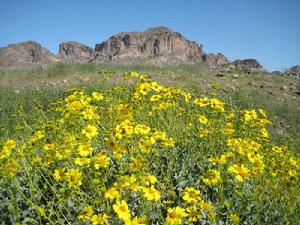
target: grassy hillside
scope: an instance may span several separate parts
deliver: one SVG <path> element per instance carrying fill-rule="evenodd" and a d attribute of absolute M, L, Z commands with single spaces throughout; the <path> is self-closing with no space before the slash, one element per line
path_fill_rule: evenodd
<path fill-rule="evenodd" d="M 300 219 L 300 201 L 299 197 L 300 161 L 300 114 L 298 90 L 299 81 L 288 78 L 257 74 L 245 74 L 241 71 L 234 71 L 218 78 L 215 73 L 204 71 L 200 65 L 162 68 L 136 65 L 122 66 L 87 64 L 60 64 L 46 68 L 1 70 L 0 109 L 0 212 L 0 224 L 50 224 L 250 224 L 297 224 Z"/>
<path fill-rule="evenodd" d="M 37 107 L 47 108 L 49 103 L 54 101 L 65 95 L 65 90 L 71 87 L 86 87 L 90 89 L 94 89 L 99 86 L 124 85 L 122 75 L 130 71 L 136 71 L 150 75 L 154 79 L 163 84 L 182 87 L 195 93 L 199 93 L 212 94 L 217 93 L 223 100 L 230 101 L 238 108 L 257 108 L 262 107 L 266 109 L 272 121 L 272 137 L 278 141 L 290 143 L 295 151 L 300 151 L 297 145 L 300 141 L 300 96 L 295 93 L 300 91 L 300 81 L 292 78 L 279 76 L 274 76 L 263 74 L 247 74 L 246 71 L 235 71 L 225 74 L 224 77 L 218 77 L 216 73 L 210 71 L 204 70 L 201 65 L 195 65 L 173 66 L 160 67 L 140 65 L 121 65 L 82 63 L 84 64 L 57 64 L 53 66 L 22 69 L 0 69 L 0 93 L 1 113 L 0 122 L 3 131 L 7 132 L 13 130 L 16 123 L 15 116 L 18 112 L 20 105 L 24 105 L 24 115 L 34 118 L 38 117 L 39 113 Z M 16 104 L 11 104 L 11 102 L 19 102 Z M 237 74 L 239 78 L 234 78 Z"/>

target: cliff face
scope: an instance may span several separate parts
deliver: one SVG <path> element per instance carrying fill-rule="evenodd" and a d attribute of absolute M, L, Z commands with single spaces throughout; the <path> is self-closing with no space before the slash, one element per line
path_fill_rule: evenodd
<path fill-rule="evenodd" d="M 136 59 L 140 60 L 147 59 L 156 59 L 162 62 L 178 63 L 183 62 L 190 63 L 202 61 L 202 47 L 195 42 L 190 41 L 177 32 L 174 32 L 167 28 L 160 27 L 158 28 L 151 28 L 143 32 L 125 32 L 114 35 L 107 40 L 99 44 L 96 44 L 95 51 L 95 61 L 121 60 L 128 59 Z"/>
<path fill-rule="evenodd" d="M 27 42 L 23 42 L 15 44 L 8 45 L 7 47 L 1 48 L 0 49 L 0 66 L 3 67 L 16 67 L 20 66 L 37 65 L 35 64 L 42 65 L 52 64 L 59 61 L 55 55 L 50 52 L 45 48 L 42 47 L 39 43 L 32 41 L 25 41 Z"/>
<path fill-rule="evenodd" d="M 72 41 L 68 42 L 64 42 L 59 45 L 59 54 L 58 54 L 60 58 L 68 61 L 75 62 L 88 62 L 94 59 L 94 49 L 78 42 Z"/>

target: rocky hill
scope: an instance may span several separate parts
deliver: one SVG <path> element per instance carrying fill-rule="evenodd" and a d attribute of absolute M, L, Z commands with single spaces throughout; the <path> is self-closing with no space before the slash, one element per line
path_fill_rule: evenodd
<path fill-rule="evenodd" d="M 193 63 L 201 61 L 203 53 L 201 44 L 200 46 L 195 42 L 188 40 L 180 34 L 164 27 L 160 27 L 156 28 L 151 28 L 143 32 L 124 32 L 111 36 L 108 40 L 96 45 L 95 50 L 95 61 L 101 61 L 119 60 L 123 61 L 127 59 L 148 60 L 156 59 L 156 62 L 169 63 Z"/>
<path fill-rule="evenodd" d="M 27 42 L 23 42 L 15 44 L 8 45 L 7 47 L 1 48 L 0 49 L 0 67 L 13 67 L 33 65 L 46 65 L 55 63 L 59 61 L 59 59 L 45 48 L 42 47 L 39 43 L 32 41 L 25 41 Z"/>
<path fill-rule="evenodd" d="M 19 67 L 39 65 L 46 65 L 58 62 L 101 62 L 122 63 L 126 64 L 135 63 L 160 65 L 171 64 L 184 64 L 201 63 L 209 69 L 222 69 L 232 66 L 240 68 L 245 68 L 252 72 L 265 72 L 265 69 L 254 59 L 237 60 L 230 62 L 222 53 L 214 54 L 204 52 L 201 44 L 189 40 L 179 33 L 165 27 L 150 28 L 143 32 L 124 32 L 113 35 L 107 40 L 95 45 L 95 49 L 81 43 L 74 41 L 63 42 L 59 46 L 59 52 L 56 56 L 38 43 L 33 41 L 28 41 L 10 45 L 0 49 L 0 67 Z"/>

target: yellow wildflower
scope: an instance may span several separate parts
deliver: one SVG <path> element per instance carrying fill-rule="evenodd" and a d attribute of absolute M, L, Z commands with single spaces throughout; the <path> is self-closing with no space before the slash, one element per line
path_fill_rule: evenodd
<path fill-rule="evenodd" d="M 85 157 L 92 154 L 93 152 L 93 148 L 90 143 L 80 143 L 78 147 L 78 152 L 80 156 Z"/>
<path fill-rule="evenodd" d="M 151 129 L 149 129 L 151 128 L 145 125 L 139 124 L 137 125 L 136 125 L 134 129 L 134 133 L 137 134 L 145 135 L 149 134 Z"/>
<path fill-rule="evenodd" d="M 183 195 L 183 200 L 184 200 L 189 203 L 196 203 L 200 198 L 200 191 L 194 188 L 190 187 L 186 187 L 184 192 Z"/>
<path fill-rule="evenodd" d="M 88 108 L 81 113 L 83 115 L 84 119 L 88 120 L 99 119 L 99 114 L 98 116 L 92 108 Z"/>
<path fill-rule="evenodd" d="M 143 180 L 146 185 L 155 184 L 157 181 L 156 177 L 153 175 L 149 174 L 145 176 L 143 176 Z"/>
<path fill-rule="evenodd" d="M 200 212 L 198 210 L 196 205 L 193 205 L 191 206 L 187 208 L 186 207 L 186 212 L 188 215 L 188 221 L 191 222 L 197 222 L 202 216 Z"/>
<path fill-rule="evenodd" d="M 108 218 L 110 218 L 105 214 L 96 214 L 98 215 L 93 215 L 91 218 L 92 225 L 99 225 L 106 224 L 108 222 Z"/>
<path fill-rule="evenodd" d="M 177 225 L 182 224 L 182 219 L 188 215 L 186 214 L 184 209 L 178 206 L 174 208 L 168 208 L 167 212 L 167 216 L 166 220 L 168 224 L 173 225 Z"/>
<path fill-rule="evenodd" d="M 113 206 L 114 211 L 115 211 L 119 218 L 126 222 L 127 221 L 131 220 L 131 215 L 127 205 L 126 201 L 122 200 L 123 201 L 117 201 Z"/>
<path fill-rule="evenodd" d="M 13 140 L 8 140 L 5 145 L 5 147 L 11 150 L 12 149 L 16 147 L 16 142 Z"/>
<path fill-rule="evenodd" d="M 54 172 L 53 176 L 56 181 L 58 181 L 62 180 L 63 176 L 64 178 L 65 168 L 58 168 L 60 169 L 55 169 Z"/>
<path fill-rule="evenodd" d="M 258 115 L 257 117 L 257 114 L 255 110 L 243 110 L 242 113 L 244 114 L 244 118 L 243 118 L 245 123 L 249 123 L 254 120 L 257 119 Z"/>
<path fill-rule="evenodd" d="M 125 225 L 146 225 L 145 222 L 145 218 L 143 217 L 135 217 L 134 219 L 125 221 Z"/>
<path fill-rule="evenodd" d="M 226 163 L 227 161 L 227 157 L 226 155 L 222 155 L 218 158 L 214 158 L 212 157 L 207 160 L 213 165 L 221 165 Z"/>
<path fill-rule="evenodd" d="M 0 153 L 0 160 L 6 158 L 8 158 L 11 154 L 11 149 L 10 149 L 6 147 L 4 147 Z"/>
<path fill-rule="evenodd" d="M 153 102 L 160 100 L 162 97 L 161 95 L 153 95 L 150 97 L 150 101 Z"/>
<path fill-rule="evenodd" d="M 205 125 L 209 125 L 210 123 L 210 122 L 206 117 L 205 115 L 200 115 L 198 119 L 201 124 Z"/>
<path fill-rule="evenodd" d="M 116 148 L 113 152 L 113 156 L 118 160 L 120 160 L 125 152 L 126 152 L 126 147 L 124 146 L 120 146 Z"/>
<path fill-rule="evenodd" d="M 213 205 L 211 203 L 203 201 L 204 200 L 201 200 L 200 205 L 200 207 L 201 209 L 206 211 L 209 212 L 213 211 Z"/>
<path fill-rule="evenodd" d="M 82 135 L 83 134 L 89 139 L 90 139 L 97 135 L 98 134 L 97 127 L 96 127 L 92 125 L 90 125 L 86 126 L 82 131 Z"/>
<path fill-rule="evenodd" d="M 84 220 L 82 221 L 88 220 L 90 219 L 93 213 L 93 209 L 92 206 L 88 206 L 90 205 L 86 206 L 85 205 L 83 212 L 82 211 L 78 217 L 79 220 Z"/>
<path fill-rule="evenodd" d="M 205 107 L 209 105 L 209 99 L 206 97 L 202 98 L 196 99 L 194 101 L 195 104 L 201 107 Z"/>
<path fill-rule="evenodd" d="M 157 190 L 152 186 L 153 187 L 147 188 L 142 188 L 144 195 L 144 196 L 146 199 L 151 201 L 152 200 L 156 201 L 160 199 L 160 195 L 161 196 L 159 191 Z"/>
<path fill-rule="evenodd" d="M 82 185 L 82 183 L 81 178 L 82 174 L 79 170 L 75 169 L 71 168 L 73 169 L 69 169 L 65 174 L 66 177 L 69 183 L 69 187 L 73 188 L 77 188 L 78 186 Z"/>
<path fill-rule="evenodd" d="M 161 131 L 155 131 L 152 135 L 152 137 L 156 140 L 158 140 L 162 141 L 166 140 L 166 133 Z"/>
<path fill-rule="evenodd" d="M 80 166 L 87 165 L 90 163 L 90 158 L 78 157 L 76 158 L 75 158 L 74 162 L 75 164 Z"/>
<path fill-rule="evenodd" d="M 211 169 L 207 171 L 204 175 L 203 182 L 208 185 L 210 186 L 214 186 L 220 183 L 221 181 L 222 183 L 222 180 L 220 172 L 214 169 Z"/>
<path fill-rule="evenodd" d="M 130 175 L 132 176 L 125 176 L 123 177 L 124 181 L 124 185 L 134 191 L 137 191 L 141 189 L 141 188 L 138 184 L 137 179 L 135 175 Z"/>
<path fill-rule="evenodd" d="M 175 143 L 175 142 L 173 138 L 168 138 L 166 139 L 165 139 L 163 143 L 166 148 L 170 148 L 174 147 Z"/>
<path fill-rule="evenodd" d="M 126 120 L 116 126 L 116 137 L 119 139 L 123 139 L 125 137 L 131 137 L 134 131 L 134 129 L 132 125 L 132 122 L 131 121 L 126 119 Z"/>
<path fill-rule="evenodd" d="M 31 138 L 31 142 L 33 143 L 43 138 L 44 137 L 44 133 L 41 131 L 36 131 Z"/>
<path fill-rule="evenodd" d="M 102 94 L 98 92 L 93 92 L 92 95 L 93 98 L 98 101 L 101 100 L 105 99 L 104 98 Z"/>
<path fill-rule="evenodd" d="M 201 138 L 206 136 L 212 131 L 208 130 L 210 129 L 200 128 L 199 134 L 199 138 L 200 136 Z"/>
<path fill-rule="evenodd" d="M 148 83 L 143 83 L 139 85 L 139 93 L 143 95 L 147 95 L 151 90 L 151 85 Z"/>
<path fill-rule="evenodd" d="M 230 214 L 229 218 L 230 222 L 232 222 L 238 224 L 240 223 L 240 219 L 238 215 L 236 214 Z"/>
<path fill-rule="evenodd" d="M 132 170 L 138 170 L 142 169 L 144 165 L 143 160 L 144 159 L 138 158 L 133 158 L 132 156 L 131 161 L 129 165 Z"/>
<path fill-rule="evenodd" d="M 15 176 L 18 170 L 18 163 L 15 159 L 11 158 L 10 158 L 5 162 L 3 162 L 1 166 L 2 166 L 2 171 L 1 171 L 4 176 L 13 177 Z"/>
<path fill-rule="evenodd" d="M 261 128 L 261 137 L 267 139 L 269 138 L 269 134 L 267 129 L 265 128 Z"/>
<path fill-rule="evenodd" d="M 186 102 L 189 102 L 191 100 L 192 96 L 190 93 L 184 93 L 182 94 L 184 97 Z"/>
<path fill-rule="evenodd" d="M 151 87 L 154 91 L 159 92 L 163 89 L 163 86 L 159 85 L 156 81 L 152 81 L 154 82 L 151 82 Z"/>
<path fill-rule="evenodd" d="M 211 99 L 210 102 L 210 104 L 211 108 L 215 109 L 220 112 L 224 112 L 224 103 L 219 100 L 214 98 L 215 99 Z"/>
<path fill-rule="evenodd" d="M 49 151 L 49 150 L 53 150 L 55 146 L 53 145 L 55 144 L 45 144 L 44 146 L 44 150 Z"/>
<path fill-rule="evenodd" d="M 111 138 L 107 138 L 106 141 L 107 144 L 110 149 L 116 149 L 114 148 L 118 147 L 118 145 L 116 139 L 113 137 L 109 137 Z"/>
<path fill-rule="evenodd" d="M 228 135 L 235 133 L 234 132 L 234 128 L 232 123 L 231 122 L 227 122 L 229 123 L 226 123 L 225 127 L 223 128 L 223 132 Z"/>
<path fill-rule="evenodd" d="M 118 199 L 120 195 L 120 194 L 117 189 L 116 187 L 112 187 L 107 190 L 106 191 L 104 197 L 112 200 L 114 199 Z"/>
<path fill-rule="evenodd" d="M 243 164 L 239 165 L 235 164 L 233 165 L 228 168 L 228 172 L 231 173 L 235 174 L 235 177 L 238 182 L 242 182 L 249 177 L 250 173 L 249 169 L 245 166 Z"/>
<path fill-rule="evenodd" d="M 105 154 L 101 153 L 97 153 L 97 154 L 94 159 L 95 159 L 95 161 L 94 168 L 98 170 L 100 168 L 106 168 L 110 163 L 110 157 L 107 157 Z"/>

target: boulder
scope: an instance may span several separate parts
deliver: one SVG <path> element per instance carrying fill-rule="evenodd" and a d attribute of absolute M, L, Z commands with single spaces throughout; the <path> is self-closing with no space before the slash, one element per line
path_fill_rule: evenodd
<path fill-rule="evenodd" d="M 229 65 L 230 62 L 223 54 L 219 53 L 215 54 L 211 53 L 207 54 L 203 54 L 202 59 L 203 62 L 207 64 L 207 65 L 210 69 L 225 68 L 223 67 Z"/>
<path fill-rule="evenodd" d="M 44 65 L 51 64 L 55 63 L 59 61 L 59 59 L 47 49 L 42 47 L 39 43 L 32 41 L 27 41 L 15 44 L 11 44 L 5 47 L 1 48 L 0 49 L 0 67 L 14 67 L 25 66 Z"/>
<path fill-rule="evenodd" d="M 94 58 L 94 49 L 90 47 L 85 45 L 78 42 L 72 41 L 68 41 L 70 42 L 64 42 L 59 45 L 59 57 L 65 60 L 73 62 L 88 62 L 93 60 Z"/>
<path fill-rule="evenodd" d="M 145 62 L 164 63 L 190 63 L 201 62 L 203 53 L 202 50 L 202 46 L 193 41 L 189 41 L 179 33 L 173 31 L 165 27 L 157 27 L 155 28 L 151 28 L 143 32 L 124 32 L 111 36 L 108 40 L 96 45 L 95 50 L 95 61 L 119 61 L 124 62 L 132 60 L 136 60 Z"/>

